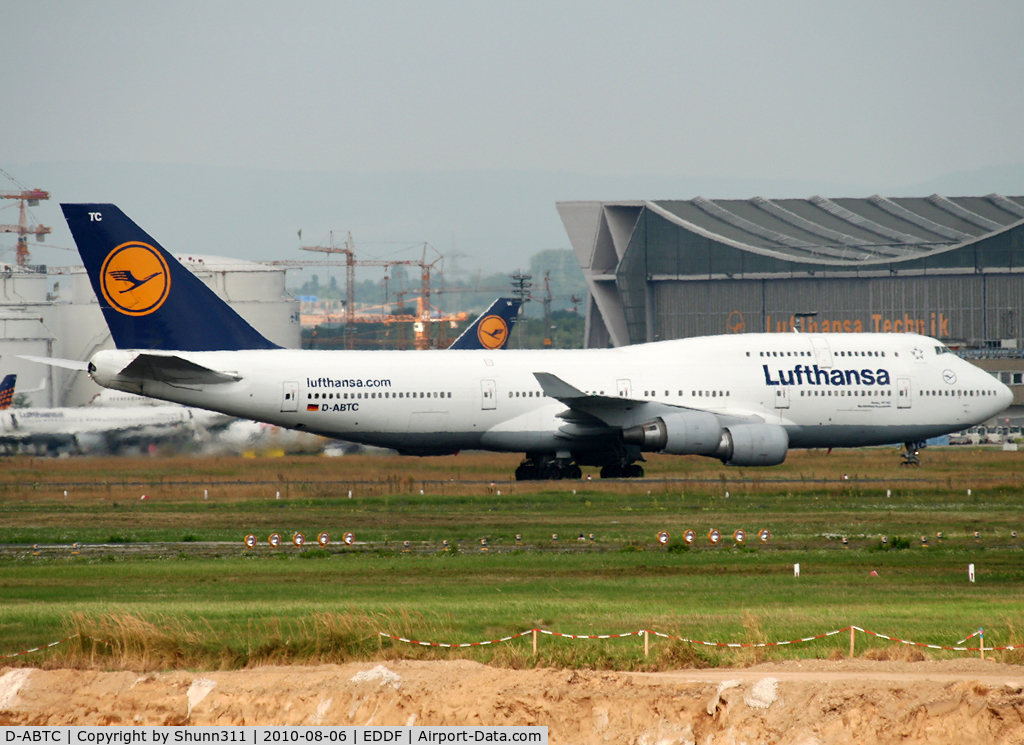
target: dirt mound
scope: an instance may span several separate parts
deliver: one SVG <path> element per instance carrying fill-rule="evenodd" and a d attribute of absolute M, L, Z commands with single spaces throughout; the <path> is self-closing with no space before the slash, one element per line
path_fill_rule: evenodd
<path fill-rule="evenodd" d="M 1024 743 L 1024 669 L 972 660 L 905 663 L 860 661 L 846 662 L 796 662 L 739 669 L 661 673 L 621 673 L 546 669 L 514 670 L 492 668 L 468 661 L 440 662 L 395 661 L 318 667 L 270 667 L 226 672 L 145 674 L 70 670 L 0 669 L 0 725 L 548 725 L 551 743 L 625 743 L 652 744 L 775 743 L 779 745 L 810 745 L 830 743 Z"/>

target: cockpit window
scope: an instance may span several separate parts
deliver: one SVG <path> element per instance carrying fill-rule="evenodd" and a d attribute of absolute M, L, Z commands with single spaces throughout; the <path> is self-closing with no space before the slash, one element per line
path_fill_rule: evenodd
<path fill-rule="evenodd" d="M 936 355 L 939 355 L 948 353 L 952 353 L 950 349 L 944 345 L 940 345 L 935 347 L 935 351 Z"/>

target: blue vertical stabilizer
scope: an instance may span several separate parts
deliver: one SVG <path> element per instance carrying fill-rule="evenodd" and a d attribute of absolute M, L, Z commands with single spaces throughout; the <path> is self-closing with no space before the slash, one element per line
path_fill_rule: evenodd
<path fill-rule="evenodd" d="M 7 374 L 0 383 L 0 410 L 9 409 L 13 402 L 16 380 L 16 374 Z"/>
<path fill-rule="evenodd" d="M 278 348 L 250 325 L 199 279 L 184 267 L 118 208 L 110 204 L 61 204 L 62 208 L 117 348 L 195 351 L 265 349 Z"/>
<path fill-rule="evenodd" d="M 502 349 L 506 347 L 521 304 L 518 299 L 498 298 L 483 314 L 452 343 L 449 349 L 476 350 Z"/>

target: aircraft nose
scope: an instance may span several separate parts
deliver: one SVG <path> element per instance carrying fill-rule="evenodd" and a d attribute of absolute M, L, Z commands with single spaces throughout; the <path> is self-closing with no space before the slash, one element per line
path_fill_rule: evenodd
<path fill-rule="evenodd" d="M 1000 412 L 1009 407 L 1013 402 L 1013 398 L 1014 398 L 1012 390 L 1006 385 L 999 381 L 999 390 L 997 399 L 1000 405 Z"/>

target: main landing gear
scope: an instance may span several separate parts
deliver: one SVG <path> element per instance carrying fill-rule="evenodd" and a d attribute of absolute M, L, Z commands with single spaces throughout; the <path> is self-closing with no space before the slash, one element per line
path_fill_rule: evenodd
<path fill-rule="evenodd" d="M 644 475 L 643 467 L 636 463 L 624 464 L 615 463 L 603 466 L 600 472 L 601 478 L 642 478 Z"/>
<path fill-rule="evenodd" d="M 565 454 L 561 457 L 552 454 L 528 453 L 515 472 L 516 481 L 543 480 L 578 480 L 583 476 L 579 463 L 570 454 Z M 600 474 L 601 478 L 642 478 L 645 472 L 640 465 L 627 457 L 622 457 L 610 462 L 605 458 L 588 460 L 583 454 L 584 465 L 601 467 Z"/>
<path fill-rule="evenodd" d="M 582 472 L 579 466 L 570 458 L 559 458 L 548 455 L 528 455 L 515 471 L 515 477 L 517 481 L 539 480 L 559 480 L 563 479 L 576 480 L 582 478 Z"/>
<path fill-rule="evenodd" d="M 904 444 L 905 450 L 901 455 L 902 459 L 901 466 L 910 466 L 919 467 L 921 464 L 919 453 L 918 443 L 908 442 Z"/>

